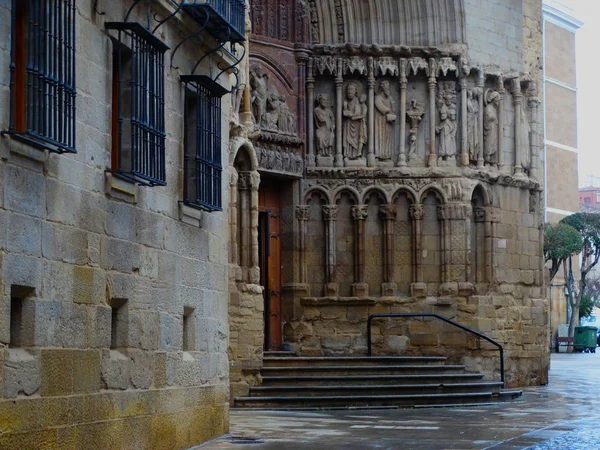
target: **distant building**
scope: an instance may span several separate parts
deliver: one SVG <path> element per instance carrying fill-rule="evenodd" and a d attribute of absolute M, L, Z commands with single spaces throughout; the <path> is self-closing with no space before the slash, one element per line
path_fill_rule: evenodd
<path fill-rule="evenodd" d="M 595 207 L 600 207 L 600 187 L 589 186 L 585 187 L 579 189 L 579 203 L 585 205 Z"/>

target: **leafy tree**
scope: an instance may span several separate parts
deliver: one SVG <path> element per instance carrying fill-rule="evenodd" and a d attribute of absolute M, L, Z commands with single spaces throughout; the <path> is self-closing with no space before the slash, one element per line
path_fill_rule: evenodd
<path fill-rule="evenodd" d="M 573 269 L 572 256 L 568 256 L 568 264 L 563 264 L 563 268 L 567 287 L 567 298 L 571 307 L 572 312 L 569 323 L 569 335 L 571 338 L 574 334 L 574 328 L 579 319 L 579 310 L 583 296 L 585 295 L 588 282 L 588 276 L 591 270 L 596 266 L 600 259 L 600 215 L 589 213 L 577 213 L 566 217 L 560 222 L 571 226 L 581 233 L 582 241 L 582 246 L 580 266 L 579 272 L 580 276 L 579 280 L 576 284 L 573 274 Z"/>
<path fill-rule="evenodd" d="M 549 269 L 549 282 L 551 283 L 553 279 L 558 272 L 562 264 L 571 256 L 582 252 L 583 241 L 581 233 L 576 229 L 566 223 L 552 224 L 548 223 L 544 227 L 544 255 L 546 263 L 551 261 L 551 266 Z"/>
<path fill-rule="evenodd" d="M 579 319 L 591 317 L 594 308 L 599 306 L 597 301 L 589 294 L 585 294 L 582 296 L 581 303 L 579 309 Z"/>

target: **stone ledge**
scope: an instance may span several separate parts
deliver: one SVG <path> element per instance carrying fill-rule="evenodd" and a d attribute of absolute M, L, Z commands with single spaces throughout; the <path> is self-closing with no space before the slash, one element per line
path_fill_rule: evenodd
<path fill-rule="evenodd" d="M 179 201 L 179 219 L 183 222 L 189 225 L 195 226 L 199 228 L 202 228 L 203 217 L 205 212 L 195 208 L 193 208 Z"/>
<path fill-rule="evenodd" d="M 111 197 L 120 200 L 134 204 L 137 204 L 138 187 L 134 182 L 120 178 L 109 172 L 105 172 L 105 193 Z"/>
<path fill-rule="evenodd" d="M 300 300 L 301 305 L 306 306 L 363 306 L 374 305 L 378 302 L 373 298 L 345 297 L 305 297 Z"/>
<path fill-rule="evenodd" d="M 12 136 L 6 133 L 5 137 L 8 137 L 6 149 L 8 149 L 9 153 L 13 153 L 34 161 L 41 163 L 47 162 L 49 152 L 46 150 Z M 8 159 L 9 155 L 5 152 L 0 153 L 0 157 Z"/>

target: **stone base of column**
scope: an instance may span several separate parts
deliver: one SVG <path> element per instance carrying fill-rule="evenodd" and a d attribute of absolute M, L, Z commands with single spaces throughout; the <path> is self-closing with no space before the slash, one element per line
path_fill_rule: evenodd
<path fill-rule="evenodd" d="M 466 152 L 465 152 L 460 155 L 462 155 L 462 159 L 461 160 L 462 166 L 469 166 L 470 161 L 469 158 L 469 154 Z"/>
<path fill-rule="evenodd" d="M 458 285 L 458 295 L 463 296 L 470 296 L 474 294 L 475 290 L 473 283 L 469 282 L 459 282 Z"/>
<path fill-rule="evenodd" d="M 363 282 L 364 283 L 353 283 L 351 287 L 352 295 L 352 296 L 357 297 L 367 297 L 369 294 L 369 286 L 368 284 Z"/>
<path fill-rule="evenodd" d="M 373 153 L 369 153 L 367 156 L 367 165 L 368 167 L 372 167 L 375 166 L 376 161 L 375 157 Z"/>
<path fill-rule="evenodd" d="M 319 167 L 332 167 L 334 164 L 334 160 L 333 156 L 325 156 L 317 155 L 316 158 L 316 162 Z"/>
<path fill-rule="evenodd" d="M 428 161 L 428 165 L 429 167 L 433 167 L 437 166 L 437 155 L 435 154 L 429 154 Z"/>
<path fill-rule="evenodd" d="M 426 297 L 427 293 L 427 286 L 425 283 L 421 282 L 416 282 L 411 284 L 410 288 L 411 294 L 411 296 L 416 297 Z"/>
<path fill-rule="evenodd" d="M 334 166 L 337 167 L 343 167 L 344 165 L 343 158 L 341 154 L 336 154 L 334 160 Z"/>
<path fill-rule="evenodd" d="M 448 296 L 457 295 L 458 293 L 458 283 L 456 282 L 448 282 L 446 283 L 442 283 L 439 288 L 439 295 L 442 296 Z"/>
<path fill-rule="evenodd" d="M 338 297 L 339 295 L 339 287 L 338 283 L 327 283 L 325 286 L 325 296 L 328 297 Z"/>
<path fill-rule="evenodd" d="M 512 175 L 516 178 L 523 179 L 527 178 L 526 174 L 523 172 L 523 168 L 518 166 L 515 166 L 514 171 L 514 175 Z"/>
<path fill-rule="evenodd" d="M 381 288 L 382 296 L 385 297 L 392 297 L 396 295 L 397 291 L 397 287 L 396 283 L 390 282 L 386 282 L 388 283 L 382 283 Z"/>
<path fill-rule="evenodd" d="M 364 167 L 367 161 L 364 157 L 360 157 L 355 159 L 351 159 L 345 156 L 344 161 L 344 165 L 350 167 Z"/>

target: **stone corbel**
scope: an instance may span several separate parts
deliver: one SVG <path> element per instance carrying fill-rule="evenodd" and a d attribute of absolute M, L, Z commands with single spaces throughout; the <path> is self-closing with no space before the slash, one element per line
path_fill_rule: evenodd
<path fill-rule="evenodd" d="M 354 282 L 352 286 L 352 295 L 356 297 L 364 297 L 368 296 L 369 287 L 365 280 L 364 272 L 365 264 L 365 240 L 364 236 L 365 226 L 365 221 L 368 216 L 368 209 L 367 205 L 356 205 L 351 207 L 351 212 L 355 225 L 355 241 L 354 264 L 355 273 L 354 276 Z"/>

